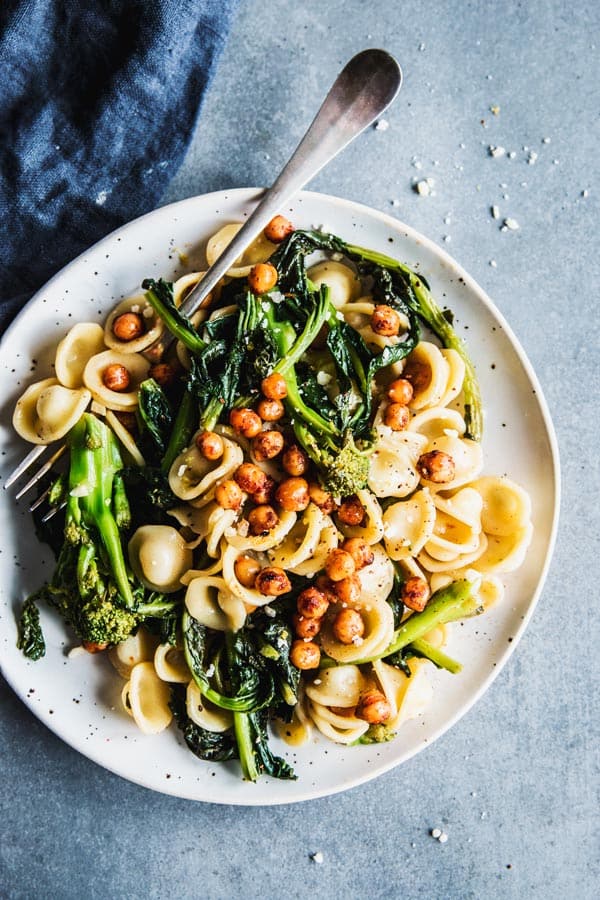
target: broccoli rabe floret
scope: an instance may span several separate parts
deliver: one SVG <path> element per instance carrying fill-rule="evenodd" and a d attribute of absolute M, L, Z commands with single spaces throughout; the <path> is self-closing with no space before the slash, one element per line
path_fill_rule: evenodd
<path fill-rule="evenodd" d="M 342 497 L 347 497 L 355 494 L 366 487 L 369 471 L 369 458 L 367 454 L 357 448 L 351 434 L 347 435 L 339 452 L 334 453 L 319 445 L 312 435 L 307 430 L 299 428 L 297 435 L 311 458 L 319 468 L 325 488 L 335 496 Z"/>
<path fill-rule="evenodd" d="M 128 638 L 139 622 L 139 617 L 121 606 L 117 606 L 109 600 L 95 597 L 78 607 L 76 618 L 72 624 L 78 634 L 83 640 L 99 644 L 118 644 Z"/>

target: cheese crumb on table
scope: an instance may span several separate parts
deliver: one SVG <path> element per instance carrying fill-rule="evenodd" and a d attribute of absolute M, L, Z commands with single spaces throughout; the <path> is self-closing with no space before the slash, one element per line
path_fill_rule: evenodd
<path fill-rule="evenodd" d="M 317 852 L 310 854 L 310 859 L 314 862 L 319 865 L 323 863 L 324 859 L 323 853 L 321 851 L 317 851 Z"/>

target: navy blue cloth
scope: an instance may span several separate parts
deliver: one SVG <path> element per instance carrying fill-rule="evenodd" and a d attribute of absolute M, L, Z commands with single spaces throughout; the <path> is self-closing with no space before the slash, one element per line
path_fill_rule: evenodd
<path fill-rule="evenodd" d="M 87 0 L 4 0 L 0 5 L 0 333 L 30 295 L 63 265 L 121 223 L 153 209 L 182 160 L 238 0 Z"/>

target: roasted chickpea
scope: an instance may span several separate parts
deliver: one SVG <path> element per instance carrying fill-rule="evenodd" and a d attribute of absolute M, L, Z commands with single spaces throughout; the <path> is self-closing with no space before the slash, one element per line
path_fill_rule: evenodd
<path fill-rule="evenodd" d="M 425 390 L 429 386 L 431 379 L 431 370 L 428 365 L 418 362 L 409 360 L 403 371 L 403 379 L 407 379 L 412 386 L 415 393 Z"/>
<path fill-rule="evenodd" d="M 332 630 L 335 637 L 339 642 L 348 645 L 356 642 L 364 636 L 365 626 L 362 617 L 357 610 L 350 608 L 343 608 L 337 614 L 332 624 Z"/>
<path fill-rule="evenodd" d="M 404 378 L 398 378 L 390 383 L 387 390 L 387 397 L 392 402 L 408 406 L 413 397 L 413 387 L 410 381 Z"/>
<path fill-rule="evenodd" d="M 429 598 L 430 590 L 427 581 L 417 576 L 412 576 L 403 585 L 401 591 L 401 599 L 405 606 L 416 612 L 420 612 L 424 610 Z"/>
<path fill-rule="evenodd" d="M 311 482 L 309 485 L 309 496 L 311 501 L 322 511 L 327 514 L 330 513 L 336 509 L 335 501 L 332 495 L 326 491 L 316 482 Z"/>
<path fill-rule="evenodd" d="M 357 496 L 354 495 L 343 500 L 338 510 L 338 516 L 341 522 L 348 525 L 361 525 L 365 517 L 365 509 Z"/>
<path fill-rule="evenodd" d="M 408 407 L 396 402 L 392 402 L 387 405 L 384 412 L 384 424 L 395 431 L 400 431 L 404 430 L 408 427 L 410 420 L 410 413 Z"/>
<path fill-rule="evenodd" d="M 234 565 L 234 573 L 239 582 L 245 587 L 250 588 L 254 587 L 255 581 L 257 576 L 260 571 L 261 567 L 258 561 L 252 557 L 246 554 L 242 554 L 236 558 Z"/>
<path fill-rule="evenodd" d="M 318 590 L 324 594 L 329 603 L 336 603 L 338 599 L 333 588 L 333 582 L 325 575 L 319 575 L 315 581 L 314 585 Z"/>
<path fill-rule="evenodd" d="M 343 603 L 351 604 L 356 602 L 360 599 L 361 593 L 361 582 L 356 574 L 332 583 L 336 599 Z"/>
<path fill-rule="evenodd" d="M 297 637 L 303 639 L 310 639 L 314 637 L 319 633 L 323 619 L 314 618 L 310 618 L 303 616 L 296 612 L 293 616 L 293 620 L 294 630 Z"/>
<path fill-rule="evenodd" d="M 175 383 L 177 375 L 175 368 L 167 363 L 156 363 L 149 368 L 148 373 L 148 377 L 152 378 L 162 387 L 168 387 Z"/>
<path fill-rule="evenodd" d="M 260 490 L 250 495 L 252 500 L 256 505 L 270 504 L 274 501 L 276 482 L 270 476 L 266 475 L 265 483 Z"/>
<path fill-rule="evenodd" d="M 421 455 L 418 460 L 416 466 L 418 472 L 422 478 L 431 482 L 438 484 L 451 482 L 455 476 L 455 464 L 453 458 L 448 454 L 439 450 L 433 450 Z"/>
<path fill-rule="evenodd" d="M 142 316 L 133 312 L 126 312 L 115 318 L 112 327 L 113 334 L 119 341 L 128 342 L 135 339 L 143 334 L 145 330 Z"/>
<path fill-rule="evenodd" d="M 351 556 L 354 562 L 357 571 L 372 564 L 374 560 L 374 554 L 370 545 L 362 538 L 350 538 L 345 540 L 342 545 L 342 549 Z"/>
<path fill-rule="evenodd" d="M 295 667 L 302 670 L 314 669 L 319 667 L 320 661 L 320 649 L 318 645 L 311 641 L 297 640 L 292 643 L 290 651 L 290 660 Z"/>
<path fill-rule="evenodd" d="M 248 518 L 251 534 L 256 536 L 261 535 L 265 535 L 275 527 L 279 523 L 279 518 L 276 512 L 271 506 L 265 504 L 257 506 L 248 514 Z"/>
<path fill-rule="evenodd" d="M 309 462 L 308 457 L 304 451 L 297 445 L 290 445 L 284 452 L 282 458 L 282 466 L 287 473 L 292 476 L 299 476 L 305 474 L 309 466 Z"/>
<path fill-rule="evenodd" d="M 223 509 L 232 509 L 236 510 L 240 508 L 242 501 L 242 490 L 234 480 L 226 480 L 217 486 L 215 492 L 215 500 Z"/>
<path fill-rule="evenodd" d="M 296 603 L 298 613 L 307 618 L 321 618 L 327 611 L 329 607 L 329 601 L 325 593 L 313 586 L 302 591 L 298 596 Z"/>
<path fill-rule="evenodd" d="M 252 463 L 242 463 L 237 469 L 234 474 L 234 479 L 239 486 L 246 492 L 250 494 L 254 494 L 264 488 L 267 478 L 266 473 L 256 465 Z"/>
<path fill-rule="evenodd" d="M 278 596 L 287 593 L 291 590 L 291 584 L 284 570 L 278 567 L 264 567 L 257 575 L 255 581 L 255 588 L 261 593 L 266 596 Z"/>
<path fill-rule="evenodd" d="M 198 450 L 204 458 L 212 461 L 220 459 L 224 453 L 224 443 L 220 435 L 210 431 L 204 431 L 196 436 L 195 442 Z"/>
<path fill-rule="evenodd" d="M 374 332 L 383 336 L 397 336 L 401 327 L 401 318 L 397 311 L 390 306 L 386 305 L 376 305 L 371 318 L 371 327 Z"/>
<path fill-rule="evenodd" d="M 389 720 L 392 714 L 392 710 L 389 702 L 383 693 L 375 689 L 364 692 L 360 697 L 355 712 L 356 717 L 365 721 L 371 724 L 381 724 Z"/>
<path fill-rule="evenodd" d="M 282 450 L 284 445 L 284 438 L 282 433 L 276 430 L 263 431 L 252 440 L 252 448 L 255 458 L 259 461 L 263 461 L 275 458 Z"/>
<path fill-rule="evenodd" d="M 259 434 L 262 429 L 262 421 L 257 413 L 253 409 L 242 407 L 232 409 L 229 416 L 229 422 L 235 432 L 249 439 L 253 438 Z"/>
<path fill-rule="evenodd" d="M 343 549 L 337 548 L 331 551 L 328 556 L 325 563 L 325 571 L 329 578 L 334 582 L 338 582 L 345 578 L 352 576 L 355 571 L 355 565 L 353 557 Z"/>
<path fill-rule="evenodd" d="M 102 381 L 105 387 L 116 392 L 125 392 L 129 387 L 131 378 L 128 369 L 123 365 L 115 363 L 107 366 L 102 373 Z"/>
<path fill-rule="evenodd" d="M 275 497 L 280 506 L 287 511 L 301 511 L 307 508 L 310 501 L 308 490 L 308 484 L 304 478 L 298 477 L 292 477 L 280 483 L 276 491 Z"/>
<path fill-rule="evenodd" d="M 267 225 L 264 230 L 264 234 L 267 239 L 273 243 L 280 243 L 290 234 L 294 231 L 294 227 L 290 221 L 285 217 L 281 215 L 277 215 Z"/>
<path fill-rule="evenodd" d="M 251 290 L 254 294 L 259 295 L 266 293 L 274 287 L 278 279 L 278 274 L 276 268 L 269 263 L 258 263 L 252 267 L 248 276 L 248 283 Z"/>
<path fill-rule="evenodd" d="M 267 399 L 276 400 L 283 400 L 287 395 L 287 387 L 284 377 L 280 374 L 274 372 L 264 378 L 261 383 L 261 390 L 263 394 Z"/>
<path fill-rule="evenodd" d="M 257 405 L 257 413 L 263 421 L 270 422 L 277 421 L 283 417 L 285 410 L 283 405 L 280 400 L 265 399 L 259 401 Z"/>
<path fill-rule="evenodd" d="M 83 640 L 82 645 L 86 651 L 93 654 L 104 651 L 108 647 L 108 643 L 104 642 L 100 643 L 101 642 L 87 641 Z"/>

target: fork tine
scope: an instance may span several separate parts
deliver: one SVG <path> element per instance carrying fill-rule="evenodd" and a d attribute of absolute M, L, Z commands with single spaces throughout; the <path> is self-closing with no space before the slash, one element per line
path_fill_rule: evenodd
<path fill-rule="evenodd" d="M 50 484 L 30 506 L 28 511 L 33 512 L 45 501 L 49 494 L 51 489 L 51 485 Z"/>
<path fill-rule="evenodd" d="M 66 500 L 64 502 L 57 506 L 51 508 L 41 519 L 42 523 L 46 523 L 52 518 L 61 510 L 66 507 Z"/>
<path fill-rule="evenodd" d="M 16 495 L 16 499 L 19 499 L 33 487 L 37 484 L 42 477 L 50 470 L 53 465 L 62 455 L 66 449 L 66 445 L 61 445 L 58 449 L 40 468 L 34 475 L 20 490 Z"/>
<path fill-rule="evenodd" d="M 7 489 L 32 465 L 47 448 L 47 445 L 41 444 L 35 446 L 18 465 L 5 482 L 3 488 Z"/>

